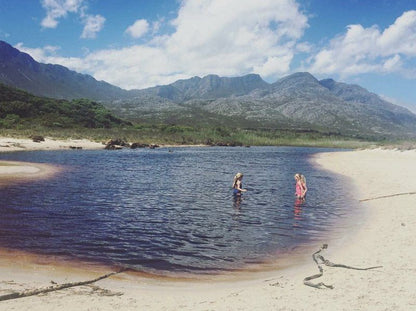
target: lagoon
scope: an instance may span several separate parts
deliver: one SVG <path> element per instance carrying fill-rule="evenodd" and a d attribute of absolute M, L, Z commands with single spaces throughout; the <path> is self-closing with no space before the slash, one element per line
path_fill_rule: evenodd
<path fill-rule="evenodd" d="M 240 270 L 270 262 L 277 262 L 296 250 L 325 241 L 335 232 L 342 235 L 347 223 L 359 213 L 353 200 L 352 192 L 345 179 L 311 165 L 311 157 L 318 152 L 339 152 L 335 149 L 289 147 L 181 147 L 111 151 L 97 150 L 16 152 L 0 155 L 0 159 L 46 163 L 60 166 L 64 170 L 53 178 L 28 183 L 12 184 L 0 188 L 0 247 L 70 260 L 130 268 L 142 272 L 163 275 L 174 273 L 211 274 Z M 307 178 L 309 191 L 305 203 L 296 202 L 294 195 L 294 182 L 293 175 L 301 171 Z M 248 189 L 240 201 L 233 198 L 231 188 L 233 176 L 238 172 L 244 172 L 243 186 Z"/>

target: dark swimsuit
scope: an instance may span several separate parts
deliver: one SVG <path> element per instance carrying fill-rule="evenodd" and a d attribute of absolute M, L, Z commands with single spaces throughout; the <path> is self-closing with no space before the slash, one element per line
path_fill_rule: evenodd
<path fill-rule="evenodd" d="M 234 184 L 233 193 L 235 195 L 241 195 L 241 191 L 235 188 L 235 186 Z M 240 188 L 242 188 L 242 183 L 240 183 Z"/>

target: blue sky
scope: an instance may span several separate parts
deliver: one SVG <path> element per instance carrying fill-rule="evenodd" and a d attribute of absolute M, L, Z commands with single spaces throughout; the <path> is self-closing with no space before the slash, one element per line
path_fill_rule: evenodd
<path fill-rule="evenodd" d="M 319 79 L 332 78 L 340 82 L 358 84 L 396 104 L 406 106 L 416 113 L 416 0 L 165 0 L 0 0 L 0 39 L 29 54 L 39 62 L 60 64 L 79 72 L 92 75 L 98 80 L 103 80 L 126 89 L 141 88 L 171 83 L 179 79 L 216 74 L 223 76 L 239 76 L 251 73 L 260 74 L 266 81 L 271 83 L 294 72 L 307 71 Z"/>

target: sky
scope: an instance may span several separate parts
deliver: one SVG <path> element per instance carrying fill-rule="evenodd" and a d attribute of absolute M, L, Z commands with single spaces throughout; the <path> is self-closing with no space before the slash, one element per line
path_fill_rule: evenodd
<path fill-rule="evenodd" d="M 78 72 L 91 75 L 98 80 L 102 80 L 125 89 L 140 89 L 157 85 L 164 85 L 196 76 L 203 77 L 209 74 L 232 77 L 255 73 L 270 83 L 296 72 L 309 72 L 319 79 L 331 78 L 339 82 L 357 84 L 391 102 L 408 108 L 416 113 L 416 0 L 14 0 L 0 0 L 0 39 L 29 54 L 37 61 L 43 63 L 59 64 Z"/>

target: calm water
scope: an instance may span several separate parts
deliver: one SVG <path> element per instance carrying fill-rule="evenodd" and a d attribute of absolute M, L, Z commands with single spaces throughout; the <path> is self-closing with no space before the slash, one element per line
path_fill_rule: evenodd
<path fill-rule="evenodd" d="M 248 264 L 254 264 L 276 259 L 295 248 L 322 240 L 337 226 L 354 213 L 351 202 L 351 194 L 339 178 L 311 166 L 308 159 L 313 153 L 331 150 L 323 149 L 279 147 L 223 148 L 198 148 L 194 147 L 109 151 L 56 151 L 1 154 L 0 159 L 57 164 L 65 169 L 53 179 L 0 187 L 0 246 L 71 259 L 129 267 L 142 271 L 155 273 L 166 272 L 215 273 L 243 268 Z M 309 189 L 306 202 L 300 205 L 294 201 L 294 172 L 301 172 L 306 175 Z M 231 188 L 233 176 L 239 171 L 244 173 L 243 186 L 249 189 L 240 202 L 233 199 Z"/>

